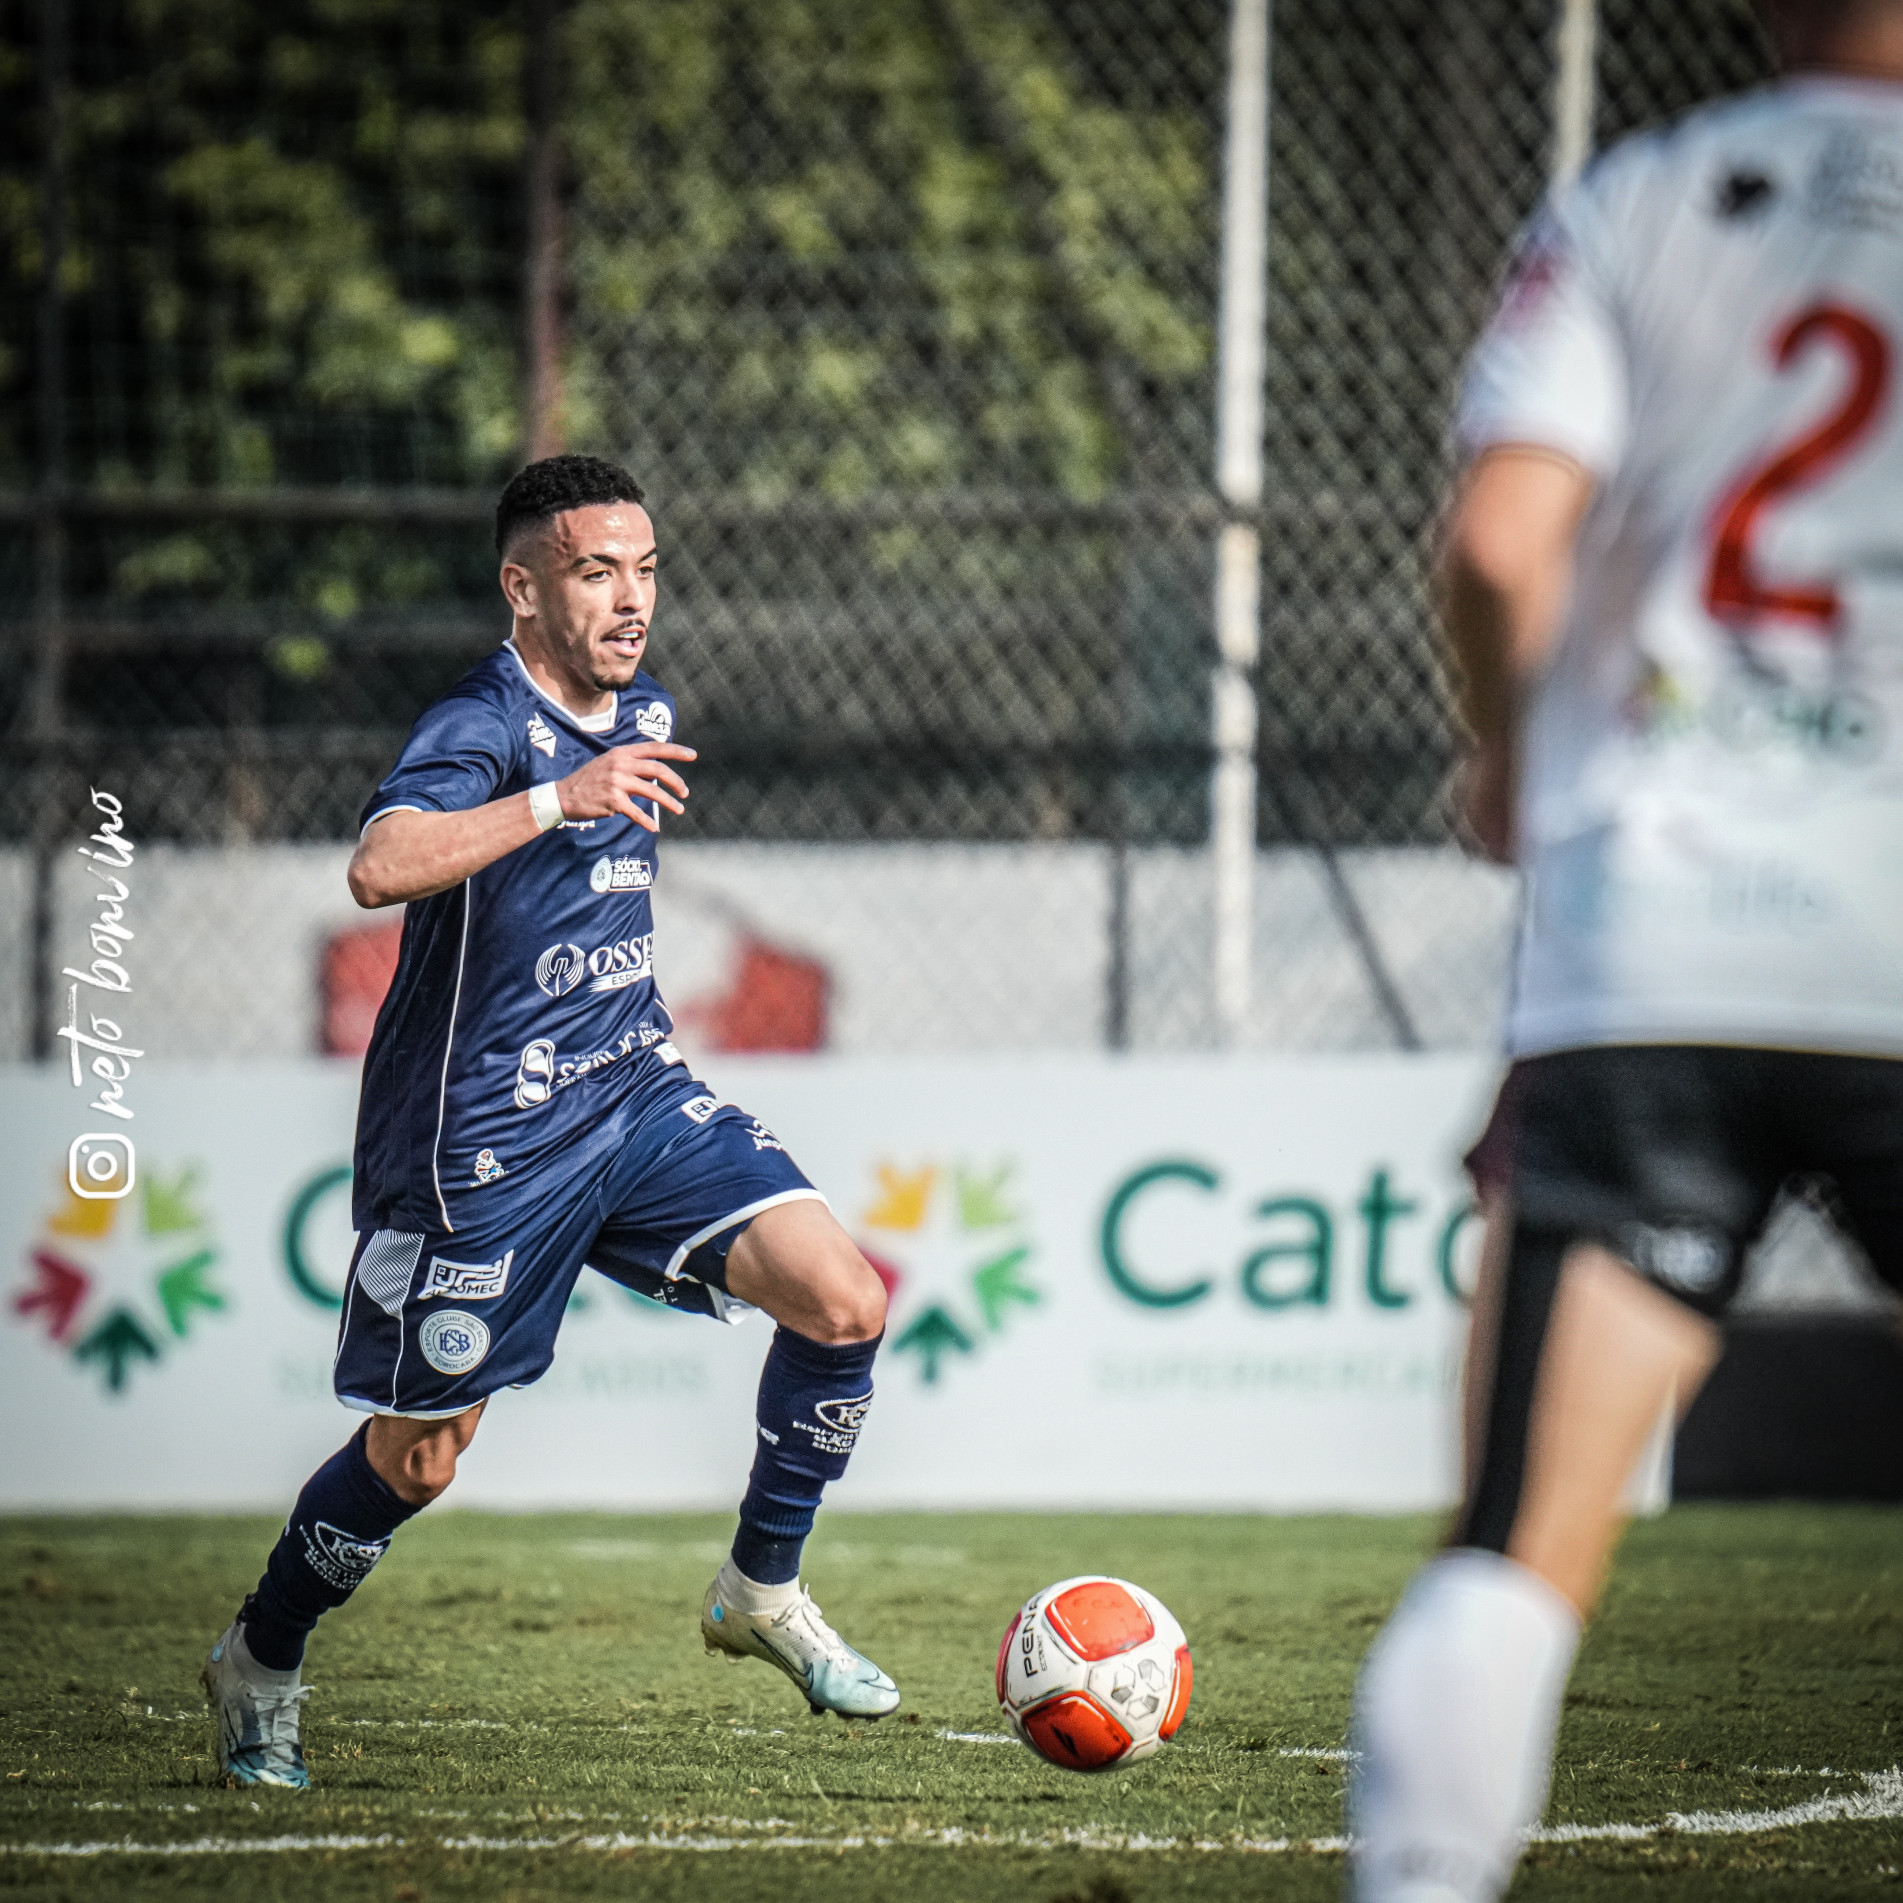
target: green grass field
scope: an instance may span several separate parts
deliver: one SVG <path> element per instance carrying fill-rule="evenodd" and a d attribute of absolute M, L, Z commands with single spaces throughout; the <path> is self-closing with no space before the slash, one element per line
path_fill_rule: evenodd
<path fill-rule="evenodd" d="M 1341 1747 L 1356 1660 L 1434 1532 L 1424 1520 L 834 1514 L 810 1545 L 807 1575 L 834 1621 L 892 1671 L 907 1695 L 901 1716 L 874 1727 L 817 1719 L 768 1667 L 705 1658 L 695 1615 L 730 1522 L 700 1516 L 484 1516 L 440 1511 L 408 1528 L 364 1589 L 313 1641 L 306 1740 L 317 1787 L 307 1795 L 217 1789 L 195 1670 L 276 1531 L 262 1519 L 57 1519 L 0 1521 L 0 1890 L 31 1897 L 561 1898 L 942 1900 L 1332 1897 L 1339 1889 L 1342 1793 Z M 1535 1846 L 1515 1897 L 1849 1897 L 1903 1891 L 1903 1778 L 1873 1776 L 1903 1761 L 1903 1515 L 1876 1509 L 1684 1509 L 1636 1529 L 1572 1685 L 1548 1826 L 1641 1826 L 1644 1833 Z M 1000 1734 L 989 1674 L 1009 1612 L 1038 1585 L 1087 1569 L 1121 1572 L 1158 1591 L 1184 1622 L 1197 1660 L 1196 1697 L 1180 1739 L 1147 1764 L 1089 1779 L 1049 1769 Z"/>

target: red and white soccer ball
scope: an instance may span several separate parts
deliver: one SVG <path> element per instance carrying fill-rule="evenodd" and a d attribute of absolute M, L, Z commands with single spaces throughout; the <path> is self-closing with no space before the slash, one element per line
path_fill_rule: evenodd
<path fill-rule="evenodd" d="M 1192 1661 L 1182 1628 L 1157 1598 L 1131 1583 L 1104 1576 L 1084 1576 L 1060 1581 L 1029 1599 L 1006 1630 L 997 1659 L 996 1688 L 1001 1707 L 1016 1736 L 1051 1764 L 1078 1771 L 1101 1770 L 1143 1759 L 1176 1734 L 1186 1715 L 1192 1688 Z"/>

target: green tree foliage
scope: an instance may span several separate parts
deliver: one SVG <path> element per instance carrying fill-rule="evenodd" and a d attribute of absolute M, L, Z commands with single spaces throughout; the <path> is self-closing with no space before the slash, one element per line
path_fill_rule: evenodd
<path fill-rule="evenodd" d="M 1063 31 L 1064 9 L 994 0 L 771 0 L 578 0 L 568 22 L 570 90 L 565 126 L 578 183 L 570 237 L 576 308 L 570 364 L 571 430 L 630 451 L 683 487 L 731 487 L 762 501 L 811 490 L 842 499 L 890 489 L 1017 485 L 1094 498 L 1122 478 L 1177 478 L 1201 434 L 1175 428 L 1199 403 L 1210 346 L 1213 189 L 1211 123 L 1193 82 L 1143 97 L 1144 45 L 1092 49 Z"/>
<path fill-rule="evenodd" d="M 623 452 L 658 448 L 677 483 L 842 493 L 1011 479 L 1093 496 L 1128 472 L 1157 432 L 1143 405 L 1193 392 L 1207 361 L 1212 139 L 1198 100 L 1115 96 L 1136 48 L 1093 58 L 1059 28 L 1063 9 L 992 0 L 576 0 L 566 19 L 570 439 Z M 74 476 L 101 484 L 485 483 L 503 470 L 520 437 L 514 355 L 519 292 L 522 29 L 515 7 L 475 0 L 71 0 L 70 222 L 66 279 Z M 0 75 L 12 124 L 0 170 L 0 238 L 12 284 L 0 372 L 16 400 L 31 382 L 39 126 L 33 13 L 9 12 Z M 17 482 L 33 455 L 17 405 L 3 453 Z M 189 573 L 176 554 L 148 559 L 140 574 Z"/>

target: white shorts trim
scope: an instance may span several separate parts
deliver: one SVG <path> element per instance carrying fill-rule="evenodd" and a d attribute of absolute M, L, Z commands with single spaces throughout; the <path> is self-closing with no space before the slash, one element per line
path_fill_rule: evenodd
<path fill-rule="evenodd" d="M 773 1207 L 801 1200 L 816 1200 L 831 1209 L 825 1196 L 817 1189 L 810 1186 L 782 1191 L 744 1206 L 724 1216 L 690 1237 L 675 1250 L 664 1271 L 665 1280 L 681 1279 L 686 1260 L 697 1249 L 715 1237 Z M 735 1297 L 726 1297 L 727 1302 L 740 1306 Z"/>
<path fill-rule="evenodd" d="M 340 1393 L 336 1397 L 340 1404 L 356 1412 L 379 1417 L 424 1420 L 450 1419 L 470 1411 L 493 1396 L 486 1395 L 452 1408 L 440 1410 L 404 1410 L 372 1402 L 364 1398 Z"/>

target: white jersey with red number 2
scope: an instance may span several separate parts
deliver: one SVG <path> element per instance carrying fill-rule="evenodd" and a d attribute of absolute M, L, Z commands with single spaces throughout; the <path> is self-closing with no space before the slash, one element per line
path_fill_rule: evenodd
<path fill-rule="evenodd" d="M 1519 820 L 1528 887 L 1508 1042 L 1517 1053 L 1621 1042 L 1702 1042 L 1903 1055 L 1903 85 L 1802 77 L 1621 144 L 1555 200 L 1535 227 L 1470 373 L 1459 426 L 1466 451 L 1515 442 L 1563 450 L 1597 479 L 1560 642 L 1528 716 Z"/>

